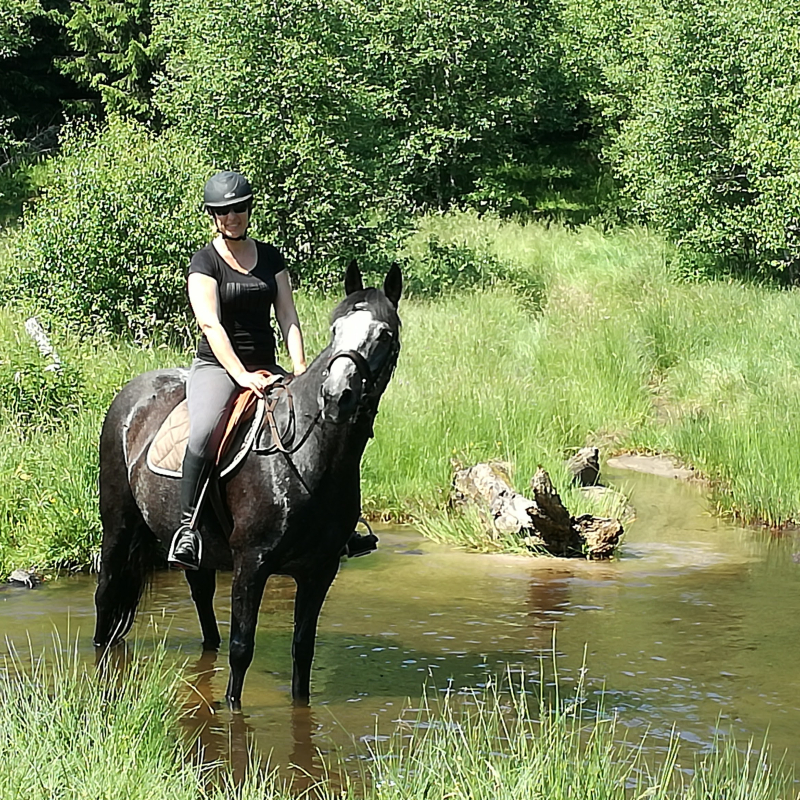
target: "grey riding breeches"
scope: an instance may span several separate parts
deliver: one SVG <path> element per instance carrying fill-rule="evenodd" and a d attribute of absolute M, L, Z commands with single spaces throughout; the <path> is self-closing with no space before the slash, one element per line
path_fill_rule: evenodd
<path fill-rule="evenodd" d="M 191 366 L 187 382 L 187 398 L 189 417 L 189 432 L 188 449 L 197 455 L 207 459 L 215 458 L 224 432 L 224 422 L 227 418 L 240 388 L 224 368 L 215 364 L 195 359 Z"/>

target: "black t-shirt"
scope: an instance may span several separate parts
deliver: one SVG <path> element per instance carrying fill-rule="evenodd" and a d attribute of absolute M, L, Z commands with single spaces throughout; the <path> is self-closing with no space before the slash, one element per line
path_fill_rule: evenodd
<path fill-rule="evenodd" d="M 270 323 L 270 311 L 276 297 L 277 289 L 275 276 L 287 267 L 281 252 L 271 245 L 255 241 L 257 252 L 256 264 L 249 274 L 240 273 L 229 266 L 210 243 L 193 255 L 188 274 L 198 273 L 210 276 L 217 282 L 218 288 L 220 321 L 230 340 L 234 350 L 246 369 L 251 371 L 268 367 L 276 363 L 274 333 Z M 204 333 L 198 343 L 197 356 L 200 360 L 219 364 Z"/>

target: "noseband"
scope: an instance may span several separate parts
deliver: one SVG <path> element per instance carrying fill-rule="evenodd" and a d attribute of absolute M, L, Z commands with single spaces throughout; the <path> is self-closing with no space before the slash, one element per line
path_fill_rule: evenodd
<path fill-rule="evenodd" d="M 369 393 L 374 387 L 376 382 L 376 378 L 366 358 L 357 351 L 353 350 L 342 350 L 332 355 L 326 366 L 326 372 L 329 372 L 332 364 L 338 359 L 343 358 L 347 358 L 355 364 L 357 370 L 361 376 L 362 382 L 367 393 Z"/>
<path fill-rule="evenodd" d="M 362 384 L 362 392 L 358 402 L 359 413 L 362 409 L 373 410 L 368 408 L 375 387 L 388 366 L 393 371 L 399 349 L 399 340 L 392 336 L 392 342 L 388 353 L 377 371 L 373 371 L 365 357 L 357 351 L 351 349 L 338 351 L 330 357 L 324 371 L 328 373 L 332 364 L 340 358 L 346 358 L 353 362 L 361 378 Z"/>

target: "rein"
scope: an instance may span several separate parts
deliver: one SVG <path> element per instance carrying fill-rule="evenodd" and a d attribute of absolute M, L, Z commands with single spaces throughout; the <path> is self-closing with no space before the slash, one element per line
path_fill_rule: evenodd
<path fill-rule="evenodd" d="M 309 489 L 290 457 L 298 451 L 307 441 L 323 414 L 320 407 L 300 440 L 295 445 L 294 440 L 297 431 L 294 400 L 289 383 L 281 381 L 272 385 L 269 400 L 265 402 L 265 413 L 262 428 L 268 426 L 270 434 L 271 446 L 266 448 L 254 447 L 253 452 L 263 455 L 272 455 L 279 452 L 283 454 L 288 464 L 309 493 Z M 363 390 L 354 419 L 358 418 L 360 412 L 371 405 L 372 392 L 388 364 L 393 370 L 396 355 L 399 351 L 399 345 L 393 345 L 376 376 L 364 355 L 355 350 L 344 350 L 334 353 L 329 359 L 323 374 L 327 374 L 331 366 L 337 359 L 346 358 L 353 362 L 362 380 Z M 286 398 L 289 418 L 285 429 L 281 431 L 275 418 L 275 412 L 283 397 Z M 374 435 L 371 423 L 369 434 L 370 438 Z"/>
<path fill-rule="evenodd" d="M 303 436 L 298 443 L 294 445 L 294 438 L 296 434 L 296 417 L 294 407 L 294 399 L 288 383 L 280 382 L 272 385 L 269 400 L 265 400 L 265 412 L 262 430 L 266 424 L 269 429 L 272 446 L 267 448 L 254 447 L 252 451 L 260 454 L 269 455 L 280 452 L 288 456 L 294 454 L 304 445 L 320 418 L 321 410 L 315 415 Z M 280 401 L 285 395 L 287 403 L 289 419 L 285 429 L 280 432 L 275 416 L 275 411 Z"/>

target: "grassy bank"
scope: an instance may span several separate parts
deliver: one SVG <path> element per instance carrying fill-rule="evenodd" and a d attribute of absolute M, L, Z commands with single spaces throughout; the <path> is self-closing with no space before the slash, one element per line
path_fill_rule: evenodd
<path fill-rule="evenodd" d="M 466 522 L 446 515 L 453 458 L 465 465 L 493 457 L 509 460 L 521 491 L 539 464 L 547 468 L 573 513 L 598 510 L 569 488 L 563 462 L 576 448 L 597 443 L 605 455 L 627 450 L 673 453 L 708 477 L 721 512 L 777 525 L 800 517 L 800 432 L 793 423 L 800 415 L 800 294 L 737 283 L 685 283 L 673 275 L 664 243 L 643 229 L 615 232 L 504 222 L 467 214 L 425 219 L 404 253 L 409 292 L 402 303 L 403 350 L 364 459 L 363 492 L 366 512 L 426 522 L 429 534 L 482 548 Z M 78 567 L 89 563 L 100 542 L 96 505 L 96 443 L 102 416 L 115 391 L 132 375 L 154 367 L 188 363 L 188 353 L 76 338 L 56 319 L 48 320 L 52 336 L 68 368 L 61 377 L 43 371 L 45 364 L 23 332 L 23 312 L 0 312 L 2 350 L 0 430 L 0 574 L 17 566 Z M 298 293 L 298 306 L 312 355 L 327 342 L 327 317 L 336 299 Z"/>
<path fill-rule="evenodd" d="M 680 751 L 676 739 L 658 763 L 645 754 L 642 741 L 628 742 L 602 710 L 585 710 L 579 691 L 570 698 L 538 699 L 512 682 L 510 690 L 491 685 L 477 695 L 452 695 L 424 700 L 416 717 L 409 717 L 364 765 L 363 784 L 336 791 L 329 783 L 311 787 L 304 796 L 324 798 L 362 796 L 369 800 L 417 800 L 533 798 L 585 800 L 627 800 L 632 797 L 656 800 L 717 800 L 722 797 L 773 800 L 794 797 L 789 776 L 771 766 L 768 755 L 724 741 L 700 759 Z M 37 796 L 81 800 L 120 798 L 127 800 L 228 800 L 283 800 L 293 793 L 272 774 L 253 772 L 235 788 L 226 764 L 200 766 L 194 747 L 181 736 L 178 718 L 180 680 L 176 668 L 167 666 L 160 647 L 148 658 L 136 653 L 123 665 L 89 667 L 57 645 L 50 654 L 25 667 L 19 658 L 0 665 L 0 794 L 9 800 Z M 328 760 L 326 774 L 346 774 L 344 766 Z"/>
<path fill-rule="evenodd" d="M 96 670 L 83 663 L 74 651 L 64 650 L 57 641 L 52 653 L 25 661 L 15 657 L 0 664 L 0 795 L 7 800 L 21 800 L 33 796 L 71 800 L 96 800 L 100 798 L 135 800 L 215 800 L 236 796 L 242 800 L 287 797 L 272 775 L 252 775 L 237 792 L 232 791 L 226 769 L 212 770 L 191 756 L 191 746 L 182 739 L 179 728 L 178 671 L 166 665 L 162 648 L 147 658 L 135 652 L 126 664 L 100 664 Z"/>

